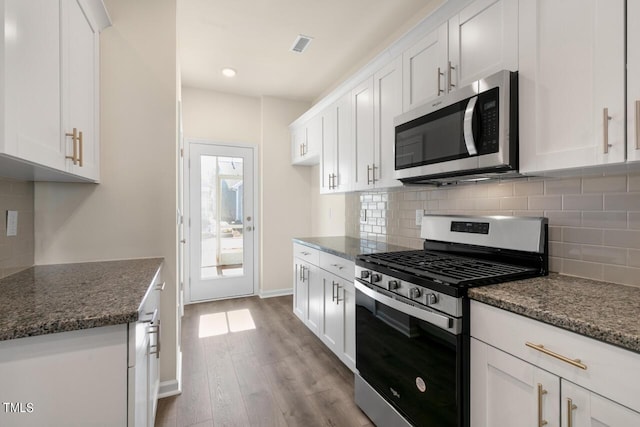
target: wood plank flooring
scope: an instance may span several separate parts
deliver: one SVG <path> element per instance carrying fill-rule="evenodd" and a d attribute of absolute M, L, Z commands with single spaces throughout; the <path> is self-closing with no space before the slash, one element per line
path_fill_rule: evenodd
<path fill-rule="evenodd" d="M 253 297 L 190 305 L 186 307 L 182 325 L 183 391 L 181 395 L 159 400 L 155 426 L 165 427 L 210 426 L 295 426 L 372 427 L 371 422 L 356 405 L 353 398 L 353 375 L 292 312 L 292 296 L 263 299 Z M 255 329 L 199 338 L 199 324 L 202 315 L 248 309 L 255 324 Z"/>

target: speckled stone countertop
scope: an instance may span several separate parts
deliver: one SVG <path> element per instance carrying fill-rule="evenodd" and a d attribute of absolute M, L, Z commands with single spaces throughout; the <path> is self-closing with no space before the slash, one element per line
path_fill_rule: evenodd
<path fill-rule="evenodd" d="M 0 280 L 0 340 L 4 340 L 134 322 L 138 320 L 138 309 L 156 273 L 163 262 L 162 258 L 35 266 Z"/>
<path fill-rule="evenodd" d="M 590 280 L 552 273 L 548 276 L 517 281 L 469 289 L 468 295 L 472 299 L 556 326 L 636 352 L 640 352 L 640 288 Z"/>
<path fill-rule="evenodd" d="M 345 236 L 331 236 L 327 237 L 309 237 L 293 238 L 294 242 L 304 245 L 354 261 L 357 254 L 410 250 L 409 248 L 363 239 L 356 238 Z"/>

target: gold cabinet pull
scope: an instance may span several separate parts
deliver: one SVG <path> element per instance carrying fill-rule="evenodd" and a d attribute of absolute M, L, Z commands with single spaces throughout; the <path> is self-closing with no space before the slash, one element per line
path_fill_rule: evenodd
<path fill-rule="evenodd" d="M 568 397 L 567 402 L 567 427 L 573 427 L 573 411 L 577 409 L 577 405 L 573 404 L 572 399 Z"/>
<path fill-rule="evenodd" d="M 72 141 L 73 149 L 72 156 L 65 156 L 66 159 L 71 159 L 75 166 L 78 162 L 78 155 L 77 146 L 76 144 L 78 139 L 78 135 L 77 128 L 73 128 L 73 129 L 72 133 L 65 133 L 65 136 L 72 137 Z"/>
<path fill-rule="evenodd" d="M 543 389 L 543 387 L 541 383 L 537 383 L 538 397 L 538 427 L 542 427 L 548 424 L 547 420 L 543 420 L 543 407 L 542 400 L 544 395 L 547 394 L 547 391 Z"/>
<path fill-rule="evenodd" d="M 613 145 L 609 144 L 609 122 L 612 118 L 608 113 L 608 108 L 604 108 L 603 111 L 603 142 L 604 154 L 608 154 L 609 148 Z"/>
<path fill-rule="evenodd" d="M 547 349 L 541 344 L 534 344 L 526 341 L 525 345 L 536 350 L 574 366 L 587 371 L 587 366 L 582 363 L 580 359 L 571 359 L 567 357 Z"/>
<path fill-rule="evenodd" d="M 78 157 L 79 166 L 82 167 L 83 165 L 83 132 L 81 131 L 80 130 L 78 139 L 79 143 L 79 159 Z"/>
<path fill-rule="evenodd" d="M 640 150 L 640 100 L 639 100 L 637 101 L 636 102 L 636 150 Z"/>

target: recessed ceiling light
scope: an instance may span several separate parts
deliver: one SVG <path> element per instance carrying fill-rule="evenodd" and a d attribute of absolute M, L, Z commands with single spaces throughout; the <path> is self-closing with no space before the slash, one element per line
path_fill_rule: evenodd
<path fill-rule="evenodd" d="M 234 77 L 237 73 L 235 69 L 226 67 L 221 70 L 222 74 L 227 77 Z"/>

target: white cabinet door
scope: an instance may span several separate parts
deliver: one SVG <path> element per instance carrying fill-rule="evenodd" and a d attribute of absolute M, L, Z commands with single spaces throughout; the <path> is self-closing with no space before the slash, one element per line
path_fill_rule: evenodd
<path fill-rule="evenodd" d="M 563 379 L 561 384 L 562 392 L 561 406 L 562 418 L 561 427 L 615 427 L 640 426 L 640 414 L 612 401 Z"/>
<path fill-rule="evenodd" d="M 2 64 L 4 70 L 3 87 L 4 137 L 0 143 L 1 151 L 12 156 L 59 170 L 65 170 L 65 154 L 60 128 L 60 39 L 59 2 L 50 0 L 36 0 L 30 1 L 8 0 L 3 2 L 4 12 L 4 60 Z"/>
<path fill-rule="evenodd" d="M 306 272 L 306 264 L 297 259 L 294 258 L 294 283 L 293 308 L 294 314 L 304 322 L 307 318 L 308 302 L 308 288 L 304 276 Z"/>
<path fill-rule="evenodd" d="M 624 0 L 568 0 L 559 2 L 554 0 L 519 0 L 519 64 L 520 170 L 528 173 L 623 162 L 625 158 L 625 104 L 624 78 L 625 74 L 624 31 Z"/>
<path fill-rule="evenodd" d="M 374 75 L 374 115 L 375 165 L 377 166 L 376 187 L 381 188 L 388 188 L 402 185 L 402 183 L 394 178 L 395 166 L 395 133 L 394 118 L 402 112 L 402 57 L 398 57 Z"/>
<path fill-rule="evenodd" d="M 337 146 L 336 123 L 336 111 L 334 107 L 329 107 L 321 114 L 322 126 L 322 134 L 320 170 L 320 193 L 329 193 L 334 191 L 337 174 Z"/>
<path fill-rule="evenodd" d="M 637 24 L 640 17 L 640 0 L 628 0 L 627 3 L 627 124 L 627 159 L 630 161 L 640 161 L 640 25 Z"/>
<path fill-rule="evenodd" d="M 447 65 L 447 25 L 446 23 L 419 41 L 403 53 L 403 111 L 407 111 L 445 92 L 446 82 L 444 78 Z"/>
<path fill-rule="evenodd" d="M 446 69 L 447 91 L 453 90 L 457 87 L 461 87 L 504 69 L 518 71 L 518 0 L 477 0 L 465 8 L 457 15 L 450 19 L 448 28 L 449 62 Z"/>
<path fill-rule="evenodd" d="M 374 144 L 374 108 L 373 77 L 370 77 L 353 89 L 352 94 L 353 116 L 353 139 L 355 146 L 355 171 L 354 190 L 361 190 L 373 188 L 377 171 L 377 166 L 375 165 Z"/>
<path fill-rule="evenodd" d="M 340 355 L 342 351 L 343 330 L 342 309 L 340 298 L 341 279 L 329 273 L 323 272 L 321 280 L 323 284 L 323 303 L 322 320 L 321 337 L 324 343 L 336 354 Z"/>
<path fill-rule="evenodd" d="M 295 165 L 302 164 L 304 156 L 304 151 L 307 145 L 307 129 L 306 124 L 295 128 L 290 128 L 291 142 L 291 146 L 292 164 Z"/>
<path fill-rule="evenodd" d="M 560 378 L 473 338 L 472 337 L 470 350 L 471 358 L 471 371 L 470 390 L 471 396 L 470 409 L 474 427 L 495 427 L 499 426 L 520 427 L 539 427 L 545 420 L 550 426 L 557 425 L 560 417 L 559 407 L 560 395 Z"/>
<path fill-rule="evenodd" d="M 355 313 L 355 291 L 353 285 L 344 281 L 340 290 L 342 294 L 340 304 L 341 308 L 343 336 L 341 359 L 346 365 L 350 369 L 354 372 L 356 371 L 355 364 L 355 346 L 356 342 L 355 329 L 356 324 Z"/>
<path fill-rule="evenodd" d="M 67 159 L 69 172 L 97 181 L 99 177 L 99 169 L 100 165 L 98 100 L 99 86 L 99 31 L 87 17 L 87 12 L 83 11 L 77 0 L 62 0 L 61 9 L 62 82 L 63 134 L 67 154 L 73 156 L 74 150 L 72 136 L 74 127 L 78 135 L 75 150 L 77 161 Z"/>
<path fill-rule="evenodd" d="M 308 299 L 306 323 L 308 328 L 317 335 L 320 336 L 320 330 L 323 306 L 323 284 L 319 272 L 320 270 L 317 266 L 308 264 L 306 271 L 307 275 L 305 279 L 307 285 Z"/>
<path fill-rule="evenodd" d="M 353 165 L 355 153 L 354 150 L 354 144 L 352 128 L 352 111 L 351 98 L 350 94 L 346 94 L 335 104 L 336 116 L 336 165 L 337 177 L 334 179 L 335 191 L 345 192 L 352 189 L 354 180 L 353 175 L 354 170 Z"/>

